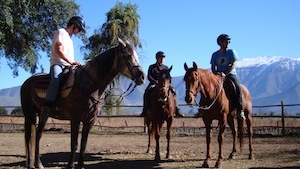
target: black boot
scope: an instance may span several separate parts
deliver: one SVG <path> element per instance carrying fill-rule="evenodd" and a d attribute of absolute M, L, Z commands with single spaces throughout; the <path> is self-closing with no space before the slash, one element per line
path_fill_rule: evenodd
<path fill-rule="evenodd" d="M 42 109 L 46 111 L 48 111 L 49 114 L 52 114 L 53 117 L 58 117 L 59 115 L 58 111 L 55 109 L 57 109 L 55 103 L 55 101 L 44 101 L 43 107 Z"/>
<path fill-rule="evenodd" d="M 195 114 L 194 117 L 195 118 L 203 117 L 202 116 L 200 112 L 199 112 Z"/>
<path fill-rule="evenodd" d="M 144 105 L 141 115 L 140 113 L 140 117 L 146 117 L 147 113 L 145 112 L 147 112 L 145 107 Z"/>
<path fill-rule="evenodd" d="M 184 117 L 184 115 L 183 115 L 178 107 L 176 107 L 175 117 Z"/>

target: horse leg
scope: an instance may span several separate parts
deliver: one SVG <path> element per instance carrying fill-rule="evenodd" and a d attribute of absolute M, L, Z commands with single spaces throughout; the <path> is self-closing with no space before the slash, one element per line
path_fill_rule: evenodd
<path fill-rule="evenodd" d="M 147 126 L 148 140 L 147 152 L 145 153 L 151 154 L 152 153 L 151 144 L 151 140 L 153 140 L 153 134 L 151 126 L 151 123 L 148 117 L 144 117 L 146 118 L 144 119 Z"/>
<path fill-rule="evenodd" d="M 81 144 L 79 145 L 81 145 L 79 157 L 78 162 L 78 168 L 83 168 L 84 164 L 84 157 L 87 143 L 88 139 L 89 132 L 94 123 L 94 119 L 93 121 L 86 124 L 86 123 L 83 124 L 82 133 Z"/>
<path fill-rule="evenodd" d="M 47 108 L 42 108 L 42 109 L 41 113 L 39 117 L 39 121 L 36 135 L 36 140 L 35 157 L 35 167 L 40 168 L 38 169 L 42 169 L 45 167 L 42 164 L 41 160 L 40 159 L 40 153 L 39 149 L 40 145 L 40 140 L 42 136 L 42 133 L 45 127 L 47 120 L 49 116 L 49 109 Z"/>
<path fill-rule="evenodd" d="M 74 163 L 75 155 L 78 145 L 78 139 L 79 129 L 80 121 L 78 120 L 71 120 L 71 153 L 69 157 L 68 163 L 66 168 L 69 169 L 73 169 L 75 167 Z"/>
<path fill-rule="evenodd" d="M 252 117 L 253 116 L 249 115 L 249 112 L 245 111 L 247 115 L 246 117 L 247 131 L 248 136 L 249 140 L 249 155 L 248 159 L 252 159 L 252 160 L 256 159 L 254 157 L 252 143 L 253 134 L 252 121 Z"/>
<path fill-rule="evenodd" d="M 167 151 L 166 158 L 169 159 L 170 157 L 169 153 L 170 155 L 170 144 L 171 134 L 171 130 L 173 119 L 174 118 L 170 118 L 169 122 L 168 120 L 167 123 L 167 131 L 166 135 L 167 141 Z"/>
<path fill-rule="evenodd" d="M 207 150 L 206 159 L 205 159 L 203 164 L 202 165 L 203 168 L 209 168 L 209 164 L 208 164 L 211 158 L 211 150 L 210 152 L 211 144 L 211 122 L 213 121 L 209 120 L 210 121 L 206 120 L 203 119 L 205 125 L 206 131 L 206 140 Z"/>
<path fill-rule="evenodd" d="M 36 132 L 36 116 L 35 114 L 31 115 L 30 116 L 27 112 L 26 114 L 23 107 L 23 111 L 25 116 L 25 134 L 26 158 L 26 166 L 30 169 L 36 168 L 34 166 L 35 160 L 35 156 Z"/>
<path fill-rule="evenodd" d="M 159 141 L 161 132 L 162 124 L 157 124 L 157 123 L 153 126 L 151 127 L 155 127 L 152 129 L 155 130 L 155 136 L 156 144 L 155 157 L 155 161 L 159 161 L 161 160 L 160 153 L 160 148 Z"/>
<path fill-rule="evenodd" d="M 236 148 L 237 136 L 237 132 L 235 127 L 234 120 L 233 116 L 229 115 L 228 114 L 227 121 L 228 119 L 228 124 L 231 130 L 233 138 L 233 148 L 231 153 L 229 157 L 229 159 L 234 159 L 235 155 L 237 151 Z"/>
<path fill-rule="evenodd" d="M 215 168 L 219 168 L 221 167 L 221 163 L 223 159 L 222 152 L 222 147 L 224 136 L 225 127 L 225 123 L 222 122 L 218 125 L 220 126 L 219 129 L 220 130 L 219 133 L 218 137 L 219 149 L 219 154 L 218 159 L 215 165 Z"/>

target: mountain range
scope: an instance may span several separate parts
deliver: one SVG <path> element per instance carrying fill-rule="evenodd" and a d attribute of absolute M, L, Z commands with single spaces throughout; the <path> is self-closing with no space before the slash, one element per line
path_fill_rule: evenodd
<path fill-rule="evenodd" d="M 249 90 L 252 96 L 254 109 L 254 113 L 259 114 L 264 113 L 278 115 L 281 113 L 281 107 L 277 106 L 266 107 L 270 105 L 280 105 L 282 100 L 285 105 L 292 104 L 300 104 L 300 59 L 276 56 L 271 56 L 269 57 L 264 57 L 248 58 L 237 61 L 237 75 L 242 84 L 244 84 Z M 18 86 L 0 90 L 0 106 L 20 106 L 20 86 Z M 172 77 L 172 84 L 175 88 L 177 92 L 179 103 L 181 106 L 182 111 L 189 114 L 197 111 L 197 107 L 182 106 L 186 104 L 184 100 L 185 94 L 185 86 L 182 75 L 177 77 Z M 124 98 L 122 105 L 142 105 L 143 101 L 143 94 L 145 89 L 148 84 L 148 81 L 141 86 L 137 86 L 134 91 Z M 300 115 L 299 106 L 286 106 L 284 111 L 288 114 L 295 115 Z M 122 78 L 119 86 L 120 92 L 125 92 L 131 82 L 128 78 Z M 136 114 L 140 112 L 142 108 L 136 108 L 135 110 L 131 109 L 131 114 Z M 200 96 L 198 95 L 197 101 Z"/>

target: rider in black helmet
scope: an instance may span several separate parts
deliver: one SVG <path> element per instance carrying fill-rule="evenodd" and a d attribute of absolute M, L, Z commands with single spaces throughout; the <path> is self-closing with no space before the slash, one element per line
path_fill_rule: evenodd
<path fill-rule="evenodd" d="M 76 16 L 72 17 L 69 21 L 67 25 L 67 27 L 72 25 L 73 23 L 78 29 L 79 27 L 79 32 L 81 32 L 85 33 L 85 21 L 79 16 Z"/>
<path fill-rule="evenodd" d="M 155 56 L 157 61 L 153 64 L 149 66 L 148 71 L 148 79 L 150 83 L 149 84 L 146 89 L 144 93 L 143 110 L 140 116 L 144 118 L 147 114 L 148 102 L 149 93 L 150 95 L 152 93 L 152 89 L 156 86 L 158 82 L 159 70 L 166 69 L 169 67 L 163 64 L 164 59 L 166 56 L 163 51 L 158 51 Z M 177 96 L 174 88 L 171 85 L 172 92 L 173 92 L 175 96 L 176 112 L 176 116 L 179 117 L 183 117 L 183 113 L 182 115 L 178 106 Z"/>
<path fill-rule="evenodd" d="M 51 80 L 49 85 L 44 103 L 42 110 L 43 113 L 48 113 L 54 108 L 59 87 L 60 82 L 61 74 L 64 68 L 72 66 L 77 66 L 82 64 L 74 60 L 75 59 L 74 54 L 74 47 L 73 42 L 71 38 L 73 34 L 75 35 L 81 32 L 85 32 L 85 23 L 82 18 L 78 16 L 73 16 L 68 22 L 66 28 L 61 28 L 55 32 L 53 36 L 51 49 L 50 56 L 50 70 Z"/>

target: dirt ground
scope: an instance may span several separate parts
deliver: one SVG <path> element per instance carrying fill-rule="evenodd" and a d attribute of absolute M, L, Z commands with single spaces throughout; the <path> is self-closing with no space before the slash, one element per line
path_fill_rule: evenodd
<path fill-rule="evenodd" d="M 161 137 L 161 149 L 162 161 L 158 163 L 154 161 L 154 154 L 146 154 L 147 144 L 147 134 L 91 134 L 89 138 L 85 159 L 85 169 L 96 169 L 100 168 L 105 169 L 155 169 L 200 168 L 206 156 L 205 136 L 187 136 L 180 135 L 172 136 L 171 145 L 171 159 L 165 159 L 166 141 L 165 136 Z M 223 169 L 265 169 L 276 168 L 293 169 L 300 168 L 300 137 L 276 137 L 270 136 L 258 137 L 254 137 L 253 141 L 254 145 L 255 160 L 248 160 L 248 140 L 245 138 L 244 151 L 237 154 L 236 159 L 232 160 L 227 159 L 232 148 L 232 140 L 230 135 L 226 135 L 225 139 L 223 155 L 224 159 L 222 166 Z M 70 150 L 70 133 L 55 132 L 44 132 L 41 142 L 41 158 L 45 168 L 62 168 L 66 166 Z M 20 132 L 12 133 L 0 133 L 0 168 L 10 169 L 17 168 L 25 168 L 25 160 L 24 133 Z M 209 164 L 211 169 L 215 164 L 218 150 L 216 133 L 212 137 L 213 142 L 212 145 L 213 150 L 212 155 L 213 159 Z"/>

